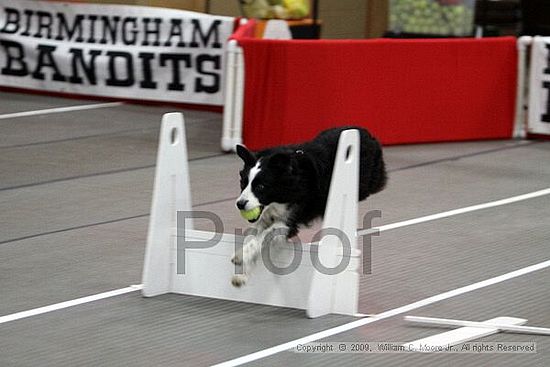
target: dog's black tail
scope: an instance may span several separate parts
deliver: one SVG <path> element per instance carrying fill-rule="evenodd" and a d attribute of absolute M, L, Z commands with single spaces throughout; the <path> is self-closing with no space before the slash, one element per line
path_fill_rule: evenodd
<path fill-rule="evenodd" d="M 382 150 L 380 148 L 376 153 L 373 164 L 373 174 L 371 175 L 371 179 L 369 185 L 369 193 L 372 194 L 377 193 L 383 190 L 387 183 L 387 174 L 384 161 L 383 156 Z"/>
<path fill-rule="evenodd" d="M 372 194 L 378 193 L 384 189 L 387 183 L 387 174 L 382 149 L 379 142 L 373 138 L 367 139 L 362 139 L 361 159 L 360 170 L 360 181 L 359 200 L 363 200 Z"/>
<path fill-rule="evenodd" d="M 350 129 L 358 130 L 360 134 L 360 167 L 359 200 L 364 200 L 370 195 L 379 192 L 384 189 L 387 182 L 387 175 L 381 145 L 365 128 L 354 126 L 345 126 L 322 131 L 313 142 L 316 146 L 328 147 L 331 155 L 332 162 L 334 162 L 337 150 L 338 143 L 341 132 Z M 328 195 L 330 179 L 322 190 Z M 332 167 L 326 169 L 327 173 L 332 175 Z"/>

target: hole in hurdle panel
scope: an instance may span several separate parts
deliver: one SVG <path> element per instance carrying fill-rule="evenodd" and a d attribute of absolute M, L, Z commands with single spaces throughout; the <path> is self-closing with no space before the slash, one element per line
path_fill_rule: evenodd
<path fill-rule="evenodd" d="M 178 141 L 178 132 L 177 128 L 172 128 L 170 132 L 170 141 L 172 145 L 176 145 Z"/>
<path fill-rule="evenodd" d="M 346 151 L 345 158 L 345 162 L 347 163 L 351 162 L 352 158 L 351 155 L 353 150 L 353 146 L 349 145 Z"/>

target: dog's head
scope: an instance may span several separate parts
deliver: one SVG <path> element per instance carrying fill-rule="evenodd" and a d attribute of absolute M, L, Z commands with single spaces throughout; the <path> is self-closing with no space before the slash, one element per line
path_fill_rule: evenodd
<path fill-rule="evenodd" d="M 237 145 L 237 154 L 244 161 L 244 166 L 240 173 L 240 179 L 241 193 L 236 202 L 237 208 L 241 210 L 252 210 L 259 207 L 261 211 L 272 203 L 286 204 L 295 201 L 298 194 L 305 189 L 301 184 L 299 164 L 295 151 L 288 149 L 277 149 L 259 156 L 252 152 L 242 145 Z M 255 222 L 256 220 L 250 220 L 250 222 Z"/>

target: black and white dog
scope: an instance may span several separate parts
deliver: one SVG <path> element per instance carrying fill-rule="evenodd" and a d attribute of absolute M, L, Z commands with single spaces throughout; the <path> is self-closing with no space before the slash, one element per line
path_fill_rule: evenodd
<path fill-rule="evenodd" d="M 235 203 L 239 210 L 249 210 L 260 208 L 260 216 L 253 220 L 249 220 L 257 231 L 255 236 L 246 239 L 241 252 L 235 253 L 231 262 L 243 266 L 244 274 L 235 275 L 232 279 L 232 284 L 238 287 L 245 284 L 251 268 L 261 253 L 265 238 L 272 232 L 277 230 L 278 236 L 271 235 L 273 241 L 285 238 L 279 234 L 284 233 L 287 240 L 298 233 L 300 226 L 306 226 L 316 219 L 323 217 L 327 201 L 334 162 L 341 132 L 348 129 L 357 129 L 360 133 L 360 167 L 359 200 L 364 200 L 370 195 L 381 191 L 385 186 L 387 178 L 381 145 L 366 129 L 358 127 L 341 127 L 323 131 L 311 141 L 301 144 L 276 147 L 256 152 L 252 152 L 242 145 L 237 146 L 237 154 L 244 161 L 244 166 L 240 173 L 241 194 Z"/>

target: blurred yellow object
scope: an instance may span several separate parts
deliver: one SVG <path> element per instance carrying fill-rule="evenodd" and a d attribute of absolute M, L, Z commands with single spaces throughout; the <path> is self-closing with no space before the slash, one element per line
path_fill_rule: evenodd
<path fill-rule="evenodd" d="M 271 6 L 267 0 L 249 0 L 247 1 L 243 1 L 241 2 L 244 15 L 248 18 L 255 18 L 264 19 L 268 17 L 271 7 Z"/>
<path fill-rule="evenodd" d="M 298 19 L 306 17 L 309 13 L 309 0 L 283 0 L 283 4 L 289 13 L 289 19 Z"/>
<path fill-rule="evenodd" d="M 306 17 L 309 13 L 309 0 L 245 0 L 241 2 L 244 15 L 249 18 L 268 19 L 301 19 Z"/>

